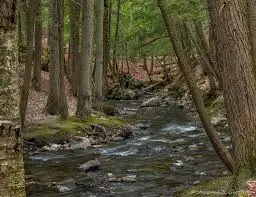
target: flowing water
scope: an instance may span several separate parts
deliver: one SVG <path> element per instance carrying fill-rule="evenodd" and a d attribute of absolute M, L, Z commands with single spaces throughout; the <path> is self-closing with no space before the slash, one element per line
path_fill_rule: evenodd
<path fill-rule="evenodd" d="M 96 197 L 127 197 L 125 196 L 134 197 L 141 196 L 146 197 L 169 196 L 173 196 L 175 192 L 198 183 L 203 180 L 208 180 L 226 173 L 226 169 L 217 157 L 199 123 L 192 122 L 186 112 L 174 106 L 138 109 L 138 103 L 131 101 L 119 102 L 120 107 L 129 114 L 125 118 L 136 120 L 137 125 L 142 128 L 135 137 L 127 140 L 112 143 L 99 148 L 89 149 L 84 151 L 68 152 L 44 152 L 26 157 L 26 167 L 27 181 L 29 185 L 27 188 L 27 196 L 32 197 L 51 197 L 55 196 L 68 197 Z M 103 163 L 101 169 L 96 171 L 87 173 L 79 171 L 78 168 L 81 164 L 96 157 Z M 116 182 L 108 183 L 107 178 L 112 175 L 122 177 L 129 177 L 136 180 L 136 182 L 127 183 L 123 182 Z M 222 132 L 221 137 L 226 138 Z"/>

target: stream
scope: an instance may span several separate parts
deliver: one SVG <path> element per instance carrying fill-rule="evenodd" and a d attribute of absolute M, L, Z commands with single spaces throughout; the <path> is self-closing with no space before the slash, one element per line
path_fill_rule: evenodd
<path fill-rule="evenodd" d="M 222 176 L 228 173 L 224 166 L 218 158 L 202 128 L 201 124 L 193 121 L 186 112 L 174 105 L 159 107 L 139 109 L 139 103 L 136 101 L 120 101 L 117 105 L 127 113 L 122 118 L 135 120 L 137 125 L 140 129 L 134 138 L 111 143 L 102 147 L 92 148 L 83 151 L 43 152 L 25 157 L 25 165 L 28 197 L 87 197 L 135 197 L 140 196 L 147 197 L 174 196 L 175 192 L 199 183 L 204 180 L 210 180 L 217 176 Z M 78 170 L 78 166 L 96 157 L 102 164 L 100 170 L 86 173 Z M 127 183 L 125 182 L 108 182 L 108 177 L 112 175 L 136 179 L 136 182 Z M 220 134 L 227 146 L 230 142 L 225 133 L 221 132 Z"/>

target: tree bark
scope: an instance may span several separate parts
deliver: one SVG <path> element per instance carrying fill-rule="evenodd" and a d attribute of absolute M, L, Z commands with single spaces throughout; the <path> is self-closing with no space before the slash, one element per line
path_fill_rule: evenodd
<path fill-rule="evenodd" d="M 31 80 L 32 76 L 33 53 L 34 33 L 34 13 L 35 5 L 33 0 L 29 0 L 28 3 L 28 8 L 27 13 L 28 11 L 27 20 L 27 43 L 26 62 L 23 83 L 21 90 L 20 110 L 21 122 L 22 126 L 24 125 L 28 100 L 29 93 Z"/>
<path fill-rule="evenodd" d="M 104 32 L 103 32 L 104 12 L 104 0 L 97 0 L 96 3 L 96 60 L 95 79 L 95 86 L 96 92 L 95 90 L 96 95 L 95 102 L 95 108 L 100 111 L 102 107 L 103 93 L 103 76 L 104 78 L 103 71 L 103 65 L 104 55 L 103 46 L 104 48 L 103 40 L 103 36 Z"/>
<path fill-rule="evenodd" d="M 79 81 L 80 81 L 78 93 L 78 101 L 77 105 L 76 116 L 80 118 L 84 118 L 88 117 L 91 113 L 91 101 L 92 97 L 91 92 L 91 83 L 92 79 L 91 70 L 93 63 L 93 31 L 94 23 L 93 25 L 94 15 L 94 0 L 85 0 L 82 13 L 84 15 L 83 19 L 82 30 L 82 37 L 81 58 L 80 76 Z"/>
<path fill-rule="evenodd" d="M 115 73 L 118 73 L 118 69 L 117 54 L 118 41 L 119 37 L 119 28 L 120 16 L 121 0 L 118 0 L 117 3 L 117 17 L 116 22 L 115 33 L 115 37 L 113 49 L 113 65 L 114 69 L 113 69 Z"/>
<path fill-rule="evenodd" d="M 249 22 L 250 38 L 252 50 L 252 56 L 254 67 L 254 73 L 256 77 L 256 11 L 255 13 L 256 7 L 256 1 L 254 0 L 248 0 L 248 6 L 249 18 Z"/>
<path fill-rule="evenodd" d="M 23 155 L 23 142 L 20 128 L 19 127 L 19 123 L 11 121 L 4 120 L 0 120 L 0 156 L 1 154 L 0 161 L 0 196 L 7 197 L 26 197 L 25 190 L 24 170 Z"/>
<path fill-rule="evenodd" d="M 59 41 L 59 54 L 60 72 L 59 78 L 60 80 L 60 97 L 59 101 L 60 104 L 59 109 L 60 115 L 62 119 L 66 119 L 68 116 L 68 108 L 66 95 L 65 86 L 65 74 L 64 49 L 64 0 L 58 0 L 58 23 Z"/>
<path fill-rule="evenodd" d="M 256 170 L 256 134 L 255 130 L 256 126 L 256 107 L 255 103 L 256 93 L 256 83 L 253 70 L 254 70 L 253 60 L 251 50 L 250 34 L 248 24 L 248 9 L 247 1 L 242 0 L 225 2 L 224 0 L 214 1 L 208 1 L 214 38 L 216 45 L 216 49 L 218 68 L 221 78 L 225 101 L 227 108 L 228 119 L 230 126 L 235 163 L 234 189 L 245 189 L 247 180 L 253 176 Z"/>
<path fill-rule="evenodd" d="M 146 71 L 149 81 L 152 82 L 152 80 L 148 67 L 147 63 L 147 59 L 146 55 L 143 55 L 143 69 Z"/>
<path fill-rule="evenodd" d="M 46 106 L 46 112 L 51 115 L 55 115 L 59 114 L 60 86 L 60 82 L 59 78 L 60 72 L 59 49 L 59 45 L 58 20 L 58 0 L 49 0 L 50 23 L 50 29 L 49 36 L 50 40 L 49 45 L 50 49 L 49 60 L 50 58 L 49 67 L 49 89 L 48 98 Z"/>
<path fill-rule="evenodd" d="M 76 96 L 77 94 L 79 81 L 80 59 L 79 49 L 80 43 L 80 26 L 81 0 L 70 0 L 71 9 L 70 18 L 70 40 L 71 46 L 70 44 L 71 49 L 70 53 L 71 57 L 71 66 L 70 64 L 71 70 L 71 82 L 73 94 Z"/>
<path fill-rule="evenodd" d="M 17 1 L 1 1 L 0 4 L 0 195 L 6 197 L 26 197 L 25 190 L 24 170 L 23 159 L 23 153 L 21 132 L 19 128 L 19 97 L 18 76 L 19 71 L 18 58 L 17 18 L 19 7 Z M 14 123 L 14 119 L 18 124 Z"/>
<path fill-rule="evenodd" d="M 36 3 L 35 8 L 36 13 L 35 16 L 35 45 L 34 60 L 33 75 L 32 82 L 32 86 L 36 91 L 40 91 L 41 89 L 41 57 L 42 39 L 42 29 L 41 10 L 41 4 L 39 0 L 34 2 Z"/>
<path fill-rule="evenodd" d="M 104 87 L 105 85 L 104 89 L 107 89 L 108 87 L 108 74 L 110 54 L 110 37 L 109 33 L 110 23 L 109 19 L 110 11 L 110 0 L 105 0 L 104 3 L 104 22 L 103 27 L 104 35 L 103 39 L 104 57 L 103 63 L 104 69 Z"/>
<path fill-rule="evenodd" d="M 210 118 L 207 113 L 204 105 L 200 90 L 198 88 L 195 83 L 192 70 L 188 60 L 186 59 L 186 55 L 182 46 L 180 39 L 178 30 L 177 25 L 178 24 L 173 17 L 168 13 L 166 3 L 165 5 L 165 0 L 158 0 L 158 6 L 159 6 L 163 16 L 171 42 L 172 42 L 174 50 L 178 59 L 178 64 L 183 74 L 190 91 L 192 95 L 193 100 L 196 106 L 197 110 L 206 132 L 213 146 L 220 158 L 229 170 L 232 172 L 234 168 L 234 161 L 232 157 L 226 148 L 222 143 L 215 129 L 210 120 Z"/>
<path fill-rule="evenodd" d="M 207 66 L 205 66 L 205 70 L 208 76 L 209 86 L 210 87 L 209 96 L 213 97 L 214 99 L 217 95 L 217 86 L 215 78 L 215 74 L 212 70 L 214 71 L 214 68 L 216 68 L 216 65 L 214 65 L 212 54 L 210 58 L 210 56 L 209 47 L 206 40 L 203 30 L 202 23 L 199 21 L 195 22 L 194 23 L 198 42 L 205 56 L 205 58 L 202 58 L 202 59 L 205 64 L 210 64 Z M 205 62 L 204 62 L 204 59 L 209 61 Z M 217 77 L 217 74 L 216 75 Z"/>

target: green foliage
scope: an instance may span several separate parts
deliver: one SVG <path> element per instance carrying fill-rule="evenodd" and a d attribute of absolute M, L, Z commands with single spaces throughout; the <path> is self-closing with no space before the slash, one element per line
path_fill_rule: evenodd
<path fill-rule="evenodd" d="M 147 55 L 145 56 L 167 55 L 172 53 L 172 47 L 168 37 L 158 39 L 156 38 L 162 37 L 167 35 L 165 25 L 160 11 L 157 5 L 156 1 L 148 0 L 149 1 L 139 0 L 123 0 L 121 5 L 121 9 L 119 37 L 119 49 L 121 52 L 120 56 L 124 56 L 126 52 L 125 45 L 127 45 L 128 56 L 133 57 L 142 56 Z M 203 0 L 167 0 L 170 9 L 172 14 L 179 18 L 183 20 L 191 20 L 195 21 L 199 20 L 203 22 L 207 20 L 207 14 L 205 4 Z M 113 43 L 116 18 L 117 6 L 118 5 L 114 4 L 112 12 L 112 26 L 111 43 Z M 157 39 L 156 41 L 150 43 L 150 41 Z"/>
<path fill-rule="evenodd" d="M 126 56 L 126 52 L 129 57 L 139 57 L 144 55 L 148 56 L 167 55 L 172 53 L 172 47 L 168 37 L 158 39 L 150 44 L 146 44 L 153 40 L 160 37 L 166 36 L 167 34 L 164 22 L 160 11 L 155 0 L 121 0 L 120 23 L 118 43 L 119 56 Z M 183 20 L 197 21 L 198 20 L 204 23 L 207 19 L 207 12 L 204 0 L 166 0 L 171 11 L 171 13 Z M 64 37 L 65 43 L 68 43 L 70 35 L 69 34 L 70 0 L 65 0 L 64 21 Z M 112 1 L 112 13 L 110 44 L 112 50 L 115 37 L 114 36 L 117 14 L 117 1 Z M 43 27 L 46 33 L 48 29 L 49 11 L 49 0 L 42 0 L 42 15 Z"/>

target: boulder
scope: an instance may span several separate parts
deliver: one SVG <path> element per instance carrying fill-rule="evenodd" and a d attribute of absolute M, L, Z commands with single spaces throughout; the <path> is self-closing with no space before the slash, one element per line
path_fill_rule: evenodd
<path fill-rule="evenodd" d="M 93 160 L 91 160 L 85 163 L 80 166 L 79 165 L 79 169 L 86 172 L 91 171 L 98 169 L 99 169 L 99 168 L 101 164 L 99 160 L 97 159 Z"/>
<path fill-rule="evenodd" d="M 163 100 L 159 97 L 157 96 L 152 98 L 151 98 L 146 101 L 143 103 L 142 104 L 140 107 L 149 107 L 160 106 L 162 101 Z"/>
<path fill-rule="evenodd" d="M 108 99 L 119 100 L 131 100 L 135 99 L 137 95 L 136 94 L 134 90 L 130 89 L 124 89 L 117 87 L 116 88 L 110 89 L 107 91 L 106 96 Z"/>
<path fill-rule="evenodd" d="M 113 105 L 105 103 L 104 103 L 102 107 L 102 111 L 106 114 L 112 116 L 116 115 L 118 112 L 117 108 Z"/>

